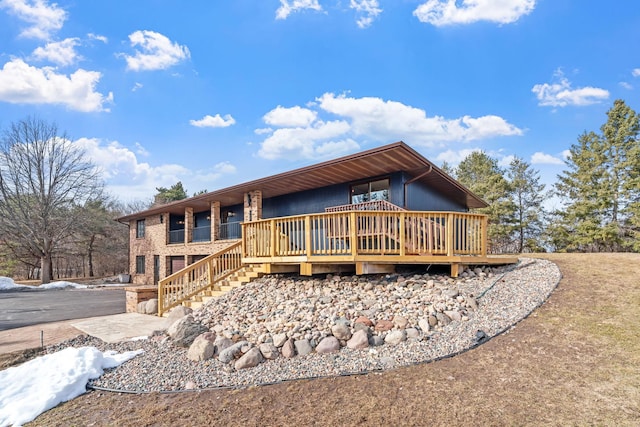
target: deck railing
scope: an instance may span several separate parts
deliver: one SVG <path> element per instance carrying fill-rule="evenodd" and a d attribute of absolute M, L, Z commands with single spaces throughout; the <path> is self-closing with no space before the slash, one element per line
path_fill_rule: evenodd
<path fill-rule="evenodd" d="M 251 259 L 270 258 L 286 262 L 288 258 L 293 261 L 311 260 L 315 257 L 336 257 L 343 261 L 353 260 L 360 255 L 394 255 L 398 256 L 417 255 L 477 255 L 486 256 L 487 215 L 452 212 L 388 211 L 351 210 L 309 215 L 285 217 L 243 223 L 243 258 Z"/>
<path fill-rule="evenodd" d="M 218 282 L 238 271 L 242 267 L 241 254 L 241 242 L 237 242 L 221 251 L 200 260 L 173 274 L 159 281 L 158 288 L 158 313 L 160 317 L 165 312 L 207 289 L 211 289 Z"/>
<path fill-rule="evenodd" d="M 383 211 L 403 211 L 406 210 L 392 203 L 385 200 L 377 200 L 373 201 L 359 203 L 343 205 L 330 207 L 325 208 L 325 212 L 341 212 L 355 210 Z"/>

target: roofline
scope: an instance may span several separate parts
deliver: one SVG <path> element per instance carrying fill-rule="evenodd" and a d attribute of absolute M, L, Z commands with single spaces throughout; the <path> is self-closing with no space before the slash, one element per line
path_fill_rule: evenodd
<path fill-rule="evenodd" d="M 231 186 L 161 205 L 142 211 L 120 217 L 115 220 L 126 223 L 134 219 L 162 213 L 169 208 L 195 201 L 207 200 L 214 198 L 217 193 L 239 191 L 245 191 L 247 187 L 255 189 L 259 189 L 261 184 L 274 180 L 280 180 L 289 177 L 316 170 L 365 157 L 394 150 L 400 148 L 408 152 L 420 162 L 436 171 L 452 185 L 470 196 L 485 207 L 489 205 L 486 202 L 469 190 L 415 150 L 402 141 L 399 141 L 385 145 L 338 158 L 284 172 Z"/>

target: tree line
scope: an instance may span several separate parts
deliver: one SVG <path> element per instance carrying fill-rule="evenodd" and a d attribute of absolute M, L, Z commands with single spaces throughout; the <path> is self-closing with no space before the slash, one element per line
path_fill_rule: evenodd
<path fill-rule="evenodd" d="M 443 163 L 443 169 L 488 203 L 488 207 L 476 210 L 489 216 L 489 247 L 491 253 L 512 253 L 546 251 L 640 251 L 640 117 L 623 100 L 616 100 L 599 132 L 591 131 L 581 134 L 570 148 L 565 168 L 552 189 L 540 182 L 540 173 L 522 158 L 514 157 L 506 167 L 484 152 L 473 152 L 454 168 Z M 128 227 L 113 220 L 118 217 L 156 205 L 186 198 L 187 192 L 180 181 L 169 188 L 159 187 L 153 200 L 124 204 L 106 193 L 101 172 L 75 144 L 53 124 L 32 117 L 11 124 L 0 139 L 0 274 L 21 278 L 39 278 L 45 283 L 61 277 L 92 277 L 118 274 L 128 269 Z M 558 200 L 561 207 L 550 210 L 546 205 L 550 198 Z"/>
<path fill-rule="evenodd" d="M 499 161 L 482 152 L 472 152 L 455 169 L 444 163 L 443 169 L 486 201 L 490 206 L 477 211 L 489 215 L 489 229 L 490 251 L 494 253 L 513 253 L 543 251 L 573 252 L 640 251 L 640 116 L 622 100 L 616 100 L 607 114 L 607 119 L 598 132 L 592 131 L 584 132 L 570 148 L 565 162 L 566 168 L 557 178 L 557 182 L 549 189 L 541 183 L 539 172 L 521 158 L 513 158 L 507 167 L 500 167 Z M 559 208 L 549 208 L 544 204 L 552 198 L 558 201 Z"/>

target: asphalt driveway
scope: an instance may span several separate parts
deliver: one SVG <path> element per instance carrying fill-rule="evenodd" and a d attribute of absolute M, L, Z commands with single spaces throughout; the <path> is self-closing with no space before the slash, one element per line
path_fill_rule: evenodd
<path fill-rule="evenodd" d="M 17 289 L 13 290 L 0 291 L 0 331 L 51 322 L 124 313 L 126 309 L 125 291 L 121 289 L 106 290 L 78 289 L 50 290 L 34 290 Z"/>

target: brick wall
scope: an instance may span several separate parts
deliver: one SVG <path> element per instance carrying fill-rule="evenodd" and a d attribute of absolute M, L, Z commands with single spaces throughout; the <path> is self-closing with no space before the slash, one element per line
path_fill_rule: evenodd
<path fill-rule="evenodd" d="M 130 225 L 130 265 L 129 269 L 132 279 L 132 283 L 138 285 L 154 285 L 154 256 L 159 256 L 159 279 L 165 278 L 170 270 L 170 256 L 184 256 L 186 265 L 194 256 L 203 255 L 209 255 L 223 249 L 236 241 L 222 241 L 173 244 L 167 245 L 169 213 L 159 215 L 155 215 L 145 218 L 145 238 L 136 238 L 136 220 L 132 221 Z M 145 256 L 145 273 L 141 274 L 136 274 L 136 260 L 137 256 Z M 186 226 L 188 220 L 185 218 Z M 219 213 L 219 205 L 217 208 Z"/>

